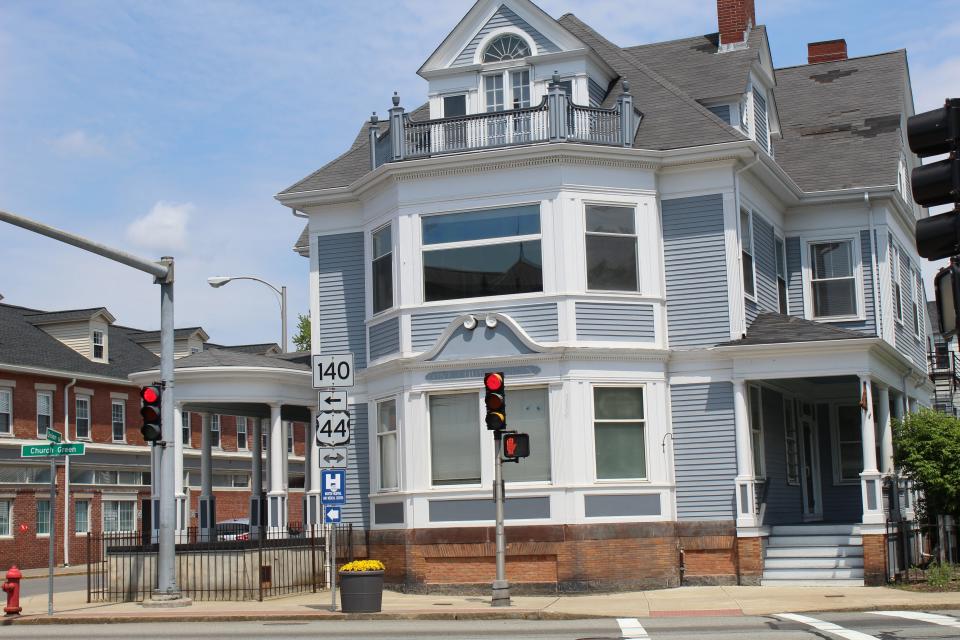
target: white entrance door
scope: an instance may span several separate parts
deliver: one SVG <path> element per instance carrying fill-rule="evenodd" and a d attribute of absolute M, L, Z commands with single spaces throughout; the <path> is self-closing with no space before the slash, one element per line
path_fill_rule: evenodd
<path fill-rule="evenodd" d="M 799 426 L 801 463 L 802 517 L 805 522 L 823 520 L 821 486 L 821 478 L 817 426 L 811 405 L 803 402 L 800 414 Z"/>

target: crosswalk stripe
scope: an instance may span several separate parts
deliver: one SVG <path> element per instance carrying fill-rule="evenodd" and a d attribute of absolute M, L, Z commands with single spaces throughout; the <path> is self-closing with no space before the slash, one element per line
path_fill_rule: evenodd
<path fill-rule="evenodd" d="M 897 617 L 926 622 L 943 626 L 951 627 L 960 629 L 960 621 L 950 616 L 930 613 L 909 611 L 877 611 L 873 614 L 893 617 Z"/>
<path fill-rule="evenodd" d="M 838 636 L 847 640 L 879 640 L 878 638 L 858 631 L 847 629 L 836 624 L 805 616 L 797 614 L 783 613 L 785 614 L 776 614 L 776 617 L 801 623 L 822 631 Z"/>
<path fill-rule="evenodd" d="M 624 639 L 639 640 L 648 640 L 649 636 L 637 618 L 618 618 L 617 622 L 621 630 L 621 634 Z"/>

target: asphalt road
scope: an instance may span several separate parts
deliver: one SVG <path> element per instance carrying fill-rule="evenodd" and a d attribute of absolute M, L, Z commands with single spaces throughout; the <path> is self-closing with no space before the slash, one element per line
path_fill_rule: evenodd
<path fill-rule="evenodd" d="M 54 581 L 54 592 L 87 591 L 86 573 L 85 574 L 71 575 L 55 576 Z M 46 594 L 48 589 L 48 581 L 46 577 L 25 579 L 21 583 L 21 592 L 23 597 Z"/>
<path fill-rule="evenodd" d="M 195 638 L 200 640 L 283 639 L 318 638 L 322 639 L 383 640 L 406 638 L 438 638 L 464 640 L 518 639 L 523 640 L 734 640 L 754 639 L 765 640 L 922 640 L 960 637 L 960 611 L 942 611 L 929 613 L 899 612 L 892 616 L 869 612 L 845 613 L 809 613 L 800 615 L 709 618 L 604 619 L 600 620 L 554 621 L 352 621 L 209 623 L 132 624 L 49 626 L 19 626 L 8 637 L 61 640 L 66 630 L 72 638 L 162 640 Z"/>

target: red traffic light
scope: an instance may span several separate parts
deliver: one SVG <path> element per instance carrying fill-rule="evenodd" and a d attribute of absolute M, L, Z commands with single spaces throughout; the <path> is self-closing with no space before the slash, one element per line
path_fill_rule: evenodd
<path fill-rule="evenodd" d="M 150 443 L 162 441 L 162 412 L 161 408 L 162 394 L 162 386 L 158 384 L 141 387 L 140 396 L 142 400 L 142 404 L 140 412 L 143 419 L 141 427 L 141 433 L 145 441 Z"/>
<path fill-rule="evenodd" d="M 161 398 L 161 391 L 159 387 L 155 386 L 146 386 L 141 389 L 141 399 L 148 404 L 154 404 L 159 402 Z"/>
<path fill-rule="evenodd" d="M 502 373 L 496 372 L 492 372 L 490 373 L 486 373 L 484 377 L 484 384 L 487 391 L 499 391 L 503 389 L 504 383 L 504 377 Z"/>

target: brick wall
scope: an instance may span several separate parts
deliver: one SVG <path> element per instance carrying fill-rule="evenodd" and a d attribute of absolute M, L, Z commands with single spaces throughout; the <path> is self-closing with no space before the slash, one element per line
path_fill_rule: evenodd
<path fill-rule="evenodd" d="M 748 24 L 756 25 L 755 8 L 754 0 L 717 0 L 718 18 L 718 28 L 721 44 L 730 44 L 744 41 L 744 34 Z"/>
<path fill-rule="evenodd" d="M 763 539 L 758 537 L 745 537 L 737 539 L 737 550 L 740 572 L 740 584 L 745 585 L 759 585 L 763 570 Z"/>
<path fill-rule="evenodd" d="M 886 535 L 882 534 L 862 535 L 864 558 L 864 582 L 866 586 L 881 586 L 887 583 L 887 570 Z"/>

